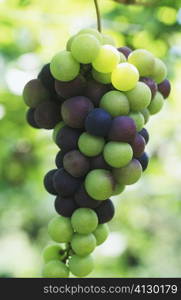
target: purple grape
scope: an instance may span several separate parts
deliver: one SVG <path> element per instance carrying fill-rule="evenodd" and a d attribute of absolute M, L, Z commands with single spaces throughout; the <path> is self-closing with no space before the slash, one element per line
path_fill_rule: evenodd
<path fill-rule="evenodd" d="M 23 91 L 23 98 L 25 102 L 26 105 L 33 108 L 37 107 L 39 104 L 44 102 L 50 100 L 50 94 L 48 90 L 43 86 L 42 82 L 38 79 L 33 79 L 26 84 Z"/>
<path fill-rule="evenodd" d="M 44 65 L 40 72 L 38 76 L 38 78 L 42 83 L 50 92 L 52 94 L 56 95 L 54 84 L 55 84 L 55 80 L 52 75 L 50 71 L 50 64 L 45 64 L 47 65 Z"/>
<path fill-rule="evenodd" d="M 71 97 L 84 95 L 84 93 L 86 86 L 86 81 L 84 77 L 80 75 L 79 75 L 73 80 L 68 82 L 64 82 L 56 80 L 55 81 L 55 89 L 58 95 L 59 95 L 65 99 L 71 98 Z"/>
<path fill-rule="evenodd" d="M 103 109 L 99 108 L 95 108 L 90 112 L 86 118 L 85 123 L 85 127 L 88 132 L 93 135 L 97 136 L 101 136 L 103 137 L 107 135 L 109 130 L 111 126 L 112 120 L 111 115 Z"/>
<path fill-rule="evenodd" d="M 133 155 L 135 158 L 139 157 L 143 154 L 145 147 L 145 140 L 142 135 L 137 133 L 132 143 L 131 144 L 132 149 L 133 151 Z"/>
<path fill-rule="evenodd" d="M 127 116 L 119 116 L 121 117 L 116 117 L 113 119 L 111 127 L 109 133 L 109 139 L 113 141 L 128 142 L 128 143 L 133 141 L 135 137 L 136 133 L 136 126 L 134 120 Z"/>
<path fill-rule="evenodd" d="M 32 108 L 28 109 L 28 110 L 26 114 L 26 119 L 28 124 L 34 128 L 38 129 L 40 128 L 36 122 L 34 116 L 35 112 L 35 108 Z"/>
<path fill-rule="evenodd" d="M 149 158 L 146 152 L 145 152 L 138 158 L 137 159 L 140 163 L 142 167 L 143 171 L 145 171 L 147 169 L 149 161 Z"/>
<path fill-rule="evenodd" d="M 64 154 L 72 150 L 74 150 L 78 148 L 78 140 L 81 133 L 81 131 L 76 129 L 71 128 L 67 126 L 64 126 L 57 134 L 56 139 L 56 143 L 61 149 L 61 150 Z"/>
<path fill-rule="evenodd" d="M 75 210 L 76 210 L 78 206 L 77 206 L 75 201 L 73 197 L 69 197 L 65 198 L 66 197 L 57 196 L 54 203 L 56 212 L 62 216 L 70 218 Z"/>
<path fill-rule="evenodd" d="M 55 162 L 57 167 L 58 169 L 59 167 L 59 169 L 63 167 L 63 161 L 64 153 L 63 155 L 62 151 L 59 151 L 56 156 Z"/>
<path fill-rule="evenodd" d="M 64 197 L 68 197 L 73 195 L 79 188 L 81 184 L 82 180 L 83 179 L 75 178 L 69 174 L 62 168 L 63 169 L 58 169 L 55 173 L 53 177 L 53 185 L 56 191 L 60 196 Z"/>
<path fill-rule="evenodd" d="M 126 47 L 121 47 L 116 49 L 123 54 L 124 54 L 124 55 L 127 59 L 129 55 L 132 51 L 130 48 L 125 46 Z"/>
<path fill-rule="evenodd" d="M 53 195 L 57 195 L 57 193 L 53 185 L 53 177 L 57 170 L 58 169 L 55 169 L 51 170 L 45 175 L 44 180 L 44 186 L 48 193 L 52 194 Z"/>
<path fill-rule="evenodd" d="M 171 90 L 171 86 L 169 81 L 170 80 L 166 79 L 164 81 L 159 84 L 158 83 L 158 88 L 159 92 L 163 95 L 164 98 L 168 98 L 169 95 Z"/>
<path fill-rule="evenodd" d="M 147 128 L 144 128 L 139 132 L 140 136 L 141 134 L 144 139 L 146 144 L 148 143 L 149 139 L 149 134 L 147 130 L 145 129 Z"/>
<path fill-rule="evenodd" d="M 61 118 L 60 109 L 58 105 L 50 101 L 46 101 L 40 104 L 39 104 L 35 111 L 35 121 L 38 125 L 40 128 L 49 129 L 53 129 L 56 125 L 57 123 L 61 121 Z"/>
<path fill-rule="evenodd" d="M 79 207 L 90 208 L 94 209 L 95 208 L 99 206 L 102 202 L 102 201 L 92 199 L 87 193 L 84 187 L 84 185 L 82 185 L 79 190 L 75 193 L 75 200 L 77 204 Z"/>
<path fill-rule="evenodd" d="M 74 177 L 81 177 L 86 175 L 90 168 L 90 166 L 89 159 L 80 152 L 81 151 L 75 150 L 69 151 L 71 152 L 66 153 L 63 159 L 63 165 L 65 170 Z"/>
<path fill-rule="evenodd" d="M 101 224 L 109 222 L 113 217 L 115 213 L 115 209 L 113 204 L 111 200 L 109 199 L 108 199 L 104 201 L 103 200 L 99 207 L 95 209 L 96 214 L 97 213 L 99 224 Z"/>
<path fill-rule="evenodd" d="M 152 96 L 152 100 L 153 99 L 157 91 L 157 85 L 153 79 L 146 77 L 142 77 L 141 76 L 140 81 L 144 83 L 150 88 Z"/>
<path fill-rule="evenodd" d="M 90 169 L 100 169 L 111 170 L 111 166 L 107 164 L 103 156 L 104 155 L 97 155 L 99 156 L 91 157 L 90 160 Z"/>
<path fill-rule="evenodd" d="M 85 120 L 89 112 L 93 109 L 93 105 L 91 101 L 86 97 L 82 96 L 76 96 L 78 97 L 73 97 L 66 100 L 62 105 L 61 111 L 64 122 L 69 126 L 73 128 L 83 128 Z"/>
<path fill-rule="evenodd" d="M 94 80 L 89 80 L 87 84 L 87 89 L 86 87 L 85 95 L 92 101 L 95 106 L 99 106 L 100 101 L 103 95 L 110 90 L 110 85 L 106 85 L 98 82 Z"/>

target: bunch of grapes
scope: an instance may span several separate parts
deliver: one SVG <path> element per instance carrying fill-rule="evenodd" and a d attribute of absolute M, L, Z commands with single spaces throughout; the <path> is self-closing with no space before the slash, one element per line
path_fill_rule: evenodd
<path fill-rule="evenodd" d="M 30 107 L 27 113 L 27 122 L 35 128 L 53 129 L 53 140 L 59 148 L 55 161 L 56 168 L 48 172 L 44 179 L 44 186 L 49 193 L 56 196 L 54 204 L 57 215 L 49 222 L 48 231 L 51 238 L 56 243 L 45 248 L 43 255 L 45 263 L 43 270 L 43 277 L 68 277 L 70 272 L 74 275 L 80 277 L 86 276 L 93 270 L 93 259 L 91 254 L 97 246 L 103 243 L 108 236 L 109 231 L 107 223 L 113 218 L 115 209 L 110 197 L 122 193 L 126 185 L 131 185 L 138 181 L 148 164 L 148 156 L 145 151 L 145 146 L 148 142 L 150 136 L 144 126 L 148 121 L 150 116 L 159 112 L 170 92 L 170 82 L 166 79 L 167 71 L 165 65 L 161 60 L 156 58 L 148 51 L 141 49 L 133 51 L 127 47 L 116 48 L 111 37 L 102 34 L 94 29 L 83 29 L 68 41 L 66 50 L 60 52 L 54 56 L 50 64 L 45 65 L 39 74 L 37 79 L 32 80 L 26 84 L 23 94 L 25 103 Z"/>

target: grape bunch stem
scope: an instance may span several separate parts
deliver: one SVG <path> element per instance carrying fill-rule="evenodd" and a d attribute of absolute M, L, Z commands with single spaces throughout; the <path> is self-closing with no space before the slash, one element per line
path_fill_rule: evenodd
<path fill-rule="evenodd" d="M 97 28 L 100 33 L 101 31 L 101 26 L 102 28 L 101 23 L 101 18 L 100 11 L 99 7 L 98 2 L 97 0 L 94 0 L 95 7 L 96 11 L 97 19 Z"/>
<path fill-rule="evenodd" d="M 66 262 L 69 257 L 72 250 L 71 247 L 70 243 L 67 243 L 67 246 L 65 251 L 66 255 L 64 259 L 63 260 L 64 263 L 66 263 Z"/>

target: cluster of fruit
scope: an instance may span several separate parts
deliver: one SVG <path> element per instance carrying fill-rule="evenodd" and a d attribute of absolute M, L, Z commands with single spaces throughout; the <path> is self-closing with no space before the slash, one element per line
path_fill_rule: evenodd
<path fill-rule="evenodd" d="M 63 245 L 50 245 L 44 251 L 45 265 L 43 271 L 43 277 L 69 277 L 69 269 L 74 276 L 82 277 L 87 275 L 93 270 L 93 260 L 90 254 L 96 247 L 105 241 L 108 235 L 108 227 L 106 223 L 110 221 L 114 214 L 114 207 L 110 197 L 121 193 L 126 185 L 130 185 L 136 182 L 148 165 L 148 156 L 145 152 L 145 147 L 150 136 L 144 126 L 148 122 L 149 116 L 159 112 L 170 92 L 170 85 L 166 77 L 167 73 L 166 68 L 162 61 L 154 57 L 150 52 L 141 49 L 133 51 L 126 47 L 116 48 L 110 37 L 103 35 L 94 29 L 84 29 L 70 39 L 67 44 L 67 50 L 60 52 L 54 56 L 50 64 L 45 65 L 39 74 L 37 79 L 32 80 L 25 86 L 23 94 L 25 103 L 30 107 L 27 113 L 27 122 L 35 128 L 53 129 L 53 139 L 60 149 L 56 157 L 56 169 L 49 171 L 44 178 L 44 184 L 47 191 L 51 194 L 56 195 L 55 208 L 58 215 L 51 220 L 48 227 L 49 234 L 52 240 Z"/>

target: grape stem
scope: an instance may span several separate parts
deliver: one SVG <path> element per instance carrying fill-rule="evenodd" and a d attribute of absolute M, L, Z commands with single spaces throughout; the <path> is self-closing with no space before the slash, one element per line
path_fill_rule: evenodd
<path fill-rule="evenodd" d="M 97 28 L 100 33 L 101 31 L 101 18 L 100 11 L 98 3 L 98 0 L 94 0 L 95 7 L 96 11 L 97 19 Z"/>
<path fill-rule="evenodd" d="M 65 264 L 70 255 L 70 253 L 72 249 L 71 248 L 71 244 L 69 243 L 68 242 L 67 247 L 65 251 L 66 255 L 64 259 L 63 260 L 63 261 Z"/>

